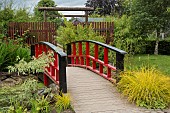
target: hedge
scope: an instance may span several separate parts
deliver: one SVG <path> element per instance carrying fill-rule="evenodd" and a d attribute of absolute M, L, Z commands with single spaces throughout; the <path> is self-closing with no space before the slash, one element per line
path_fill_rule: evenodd
<path fill-rule="evenodd" d="M 168 40 L 169 41 L 165 40 L 160 40 L 162 41 L 159 41 L 158 49 L 158 53 L 161 55 L 170 55 L 170 41 Z M 144 45 L 145 51 L 142 52 L 145 54 L 154 54 L 155 46 L 156 41 L 154 41 L 148 40 L 144 42 L 145 47 Z"/>

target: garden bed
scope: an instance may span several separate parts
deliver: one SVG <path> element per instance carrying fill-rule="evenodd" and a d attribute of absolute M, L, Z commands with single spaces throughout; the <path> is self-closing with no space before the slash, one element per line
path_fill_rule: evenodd
<path fill-rule="evenodd" d="M 57 89 L 54 84 L 50 87 L 48 88 L 44 86 L 41 82 L 39 82 L 35 76 L 19 76 L 15 73 L 11 74 L 9 74 L 5 72 L 1 72 L 0 79 L 0 113 L 40 113 L 38 112 L 45 113 L 61 113 L 59 112 L 68 113 L 74 113 L 74 112 L 70 104 L 70 100 L 69 96 L 65 95 L 60 96 L 58 93 Z"/>

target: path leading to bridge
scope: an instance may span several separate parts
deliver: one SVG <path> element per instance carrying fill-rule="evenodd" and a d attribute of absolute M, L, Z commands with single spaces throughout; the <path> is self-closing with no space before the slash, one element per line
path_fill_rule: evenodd
<path fill-rule="evenodd" d="M 98 75 L 90 71 L 83 68 L 75 67 L 67 67 L 67 76 L 68 92 L 70 95 L 72 100 L 72 104 L 74 109 L 76 113 L 162 113 L 170 112 L 168 109 L 166 112 L 159 110 L 157 110 L 157 111 L 145 109 L 144 108 L 136 107 L 135 105 L 131 104 L 124 98 L 123 98 L 117 90 L 115 86 L 110 82 L 106 80 Z"/>

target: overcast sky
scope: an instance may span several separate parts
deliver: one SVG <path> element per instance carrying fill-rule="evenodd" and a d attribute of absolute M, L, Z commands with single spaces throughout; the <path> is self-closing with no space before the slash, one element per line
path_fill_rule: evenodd
<path fill-rule="evenodd" d="M 86 6 L 83 4 L 85 4 L 87 0 L 54 0 L 57 6 L 70 6 L 75 7 Z M 22 4 L 25 6 L 30 8 L 30 12 L 33 12 L 33 8 L 34 8 L 36 4 L 37 6 L 37 3 L 41 0 L 23 0 L 23 3 Z M 80 11 L 74 11 L 76 12 L 71 11 L 73 12 L 67 12 L 65 11 L 61 13 L 66 14 L 84 14 L 84 12 Z M 21 5 L 21 1 L 22 0 L 18 0 L 20 5 Z"/>

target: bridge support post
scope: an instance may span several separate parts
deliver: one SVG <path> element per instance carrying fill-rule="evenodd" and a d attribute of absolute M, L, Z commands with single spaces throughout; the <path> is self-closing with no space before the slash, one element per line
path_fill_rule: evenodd
<path fill-rule="evenodd" d="M 118 76 L 121 71 L 124 71 L 124 54 L 121 54 L 117 52 L 116 55 L 116 72 L 117 78 L 116 76 L 117 80 L 117 83 L 119 81 L 119 77 Z"/>
<path fill-rule="evenodd" d="M 66 75 L 66 64 L 67 66 L 66 61 L 66 56 L 60 56 L 59 54 L 59 86 L 60 90 L 59 88 L 60 92 L 65 93 L 67 93 L 67 88 Z"/>
<path fill-rule="evenodd" d="M 34 56 L 35 56 L 35 45 L 31 45 L 31 57 Z"/>
<path fill-rule="evenodd" d="M 68 64 L 71 64 L 71 57 L 68 57 L 68 56 L 72 54 L 71 53 L 72 47 L 71 49 L 71 44 L 67 44 L 67 60 L 68 60 Z"/>

